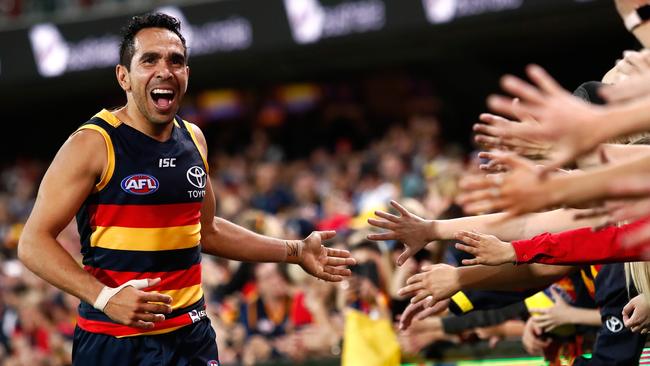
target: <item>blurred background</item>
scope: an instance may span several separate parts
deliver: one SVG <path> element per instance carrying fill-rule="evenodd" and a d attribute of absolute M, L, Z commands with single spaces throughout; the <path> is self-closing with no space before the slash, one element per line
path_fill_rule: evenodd
<path fill-rule="evenodd" d="M 204 257 L 204 283 L 223 364 L 339 364 L 343 356 L 344 308 L 355 308 L 375 319 L 393 320 L 407 304 L 395 292 L 422 263 L 456 263 L 458 257 L 446 243 L 433 243 L 417 258 L 398 270 L 393 264 L 401 243 L 370 243 L 363 239 L 370 229 L 365 222 L 375 209 L 387 209 L 388 200 L 397 199 L 423 218 L 458 217 L 464 214 L 453 202 L 458 178 L 478 168 L 470 127 L 485 108 L 486 95 L 499 91 L 498 78 L 507 72 L 519 75 L 530 61 L 543 65 L 570 91 L 585 81 L 600 80 L 626 49 L 640 48 L 625 30 L 610 0 L 223 0 L 219 1 L 93 0 L 0 0 L 0 102 L 2 114 L 0 153 L 0 365 L 68 365 L 77 300 L 59 292 L 27 272 L 15 258 L 15 247 L 23 224 L 29 214 L 44 170 L 68 135 L 100 109 L 121 106 L 126 100 L 115 80 L 114 69 L 118 56 L 119 30 L 131 16 L 153 10 L 162 11 L 181 19 L 190 54 L 190 86 L 179 115 L 203 128 L 209 143 L 211 171 L 219 215 L 263 234 L 300 239 L 315 229 L 334 229 L 340 232 L 332 245 L 349 248 L 361 262 L 351 280 L 337 286 L 312 280 L 293 268 L 272 264 L 257 266 Z M 427 332 L 397 335 L 403 361 L 469 365 L 473 360 L 526 356 L 517 335 L 522 322 L 449 334 L 429 323 Z M 76 226 L 72 222 L 59 239 L 76 258 L 80 258 Z M 520 362 L 543 364 L 537 359 Z"/>

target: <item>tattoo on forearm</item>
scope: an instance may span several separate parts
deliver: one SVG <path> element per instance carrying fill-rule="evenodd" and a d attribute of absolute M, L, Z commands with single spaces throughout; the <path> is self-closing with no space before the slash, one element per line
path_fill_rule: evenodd
<path fill-rule="evenodd" d="M 298 257 L 299 255 L 299 247 L 298 243 L 292 242 L 285 240 L 285 243 L 287 247 L 287 257 Z"/>

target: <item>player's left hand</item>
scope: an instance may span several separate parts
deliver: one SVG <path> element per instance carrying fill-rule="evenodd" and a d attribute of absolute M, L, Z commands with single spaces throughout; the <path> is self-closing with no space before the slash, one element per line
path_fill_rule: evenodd
<path fill-rule="evenodd" d="M 356 260 L 352 258 L 349 251 L 341 249 L 329 248 L 325 247 L 321 242 L 332 238 L 336 235 L 336 231 L 314 231 L 308 237 L 301 241 L 302 247 L 298 263 L 306 272 L 317 278 L 332 282 L 338 282 L 351 275 L 351 271 L 346 266 L 356 264 Z"/>

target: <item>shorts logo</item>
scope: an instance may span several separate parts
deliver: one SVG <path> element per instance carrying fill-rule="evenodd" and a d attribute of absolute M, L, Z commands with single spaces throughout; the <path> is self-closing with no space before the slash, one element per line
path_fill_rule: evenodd
<path fill-rule="evenodd" d="M 622 321 L 618 318 L 614 316 L 610 316 L 606 321 L 605 324 L 608 330 L 609 330 L 614 333 L 617 333 L 623 330 L 624 326 Z"/>
<path fill-rule="evenodd" d="M 207 313 L 206 310 L 202 309 L 200 310 L 193 310 L 189 312 L 188 313 L 193 323 L 195 323 L 201 320 L 202 319 L 207 317 Z"/>
<path fill-rule="evenodd" d="M 220 366 L 219 362 L 215 360 L 211 360 L 207 362 L 207 366 Z"/>
<path fill-rule="evenodd" d="M 207 181 L 207 177 L 205 171 L 201 167 L 197 166 L 192 166 L 187 170 L 186 177 L 190 184 L 197 188 L 201 189 L 205 188 Z"/>
<path fill-rule="evenodd" d="M 140 195 L 146 195 L 151 194 L 158 190 L 159 186 L 158 180 L 154 177 L 150 175 L 144 174 L 135 174 L 124 178 L 121 182 L 121 188 L 126 192 L 131 194 Z"/>

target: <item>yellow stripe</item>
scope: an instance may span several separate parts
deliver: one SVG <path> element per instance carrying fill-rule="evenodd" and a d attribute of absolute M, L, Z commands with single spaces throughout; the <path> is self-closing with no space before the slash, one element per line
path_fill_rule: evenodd
<path fill-rule="evenodd" d="M 591 265 L 590 267 L 592 275 L 592 276 L 594 279 L 594 281 L 597 277 L 599 272 L 598 271 L 594 265 Z"/>
<path fill-rule="evenodd" d="M 526 306 L 529 311 L 532 308 L 547 308 L 552 307 L 554 303 L 551 298 L 549 298 L 542 290 L 529 297 L 524 300 Z"/>
<path fill-rule="evenodd" d="M 200 240 L 200 224 L 160 228 L 130 228 L 113 226 L 109 227 L 98 226 L 91 235 L 90 242 L 91 246 L 117 250 L 127 250 L 150 251 L 170 250 L 191 248 L 197 246 Z"/>
<path fill-rule="evenodd" d="M 474 309 L 473 305 L 469 299 L 463 292 L 459 291 L 454 295 L 451 298 L 461 310 L 464 313 L 468 312 Z"/>
<path fill-rule="evenodd" d="M 103 109 L 103 110 L 97 113 L 94 117 L 98 117 L 105 121 L 114 127 L 117 127 L 122 124 L 122 121 L 121 121 L 113 114 L 109 111 L 105 109 Z"/>
<path fill-rule="evenodd" d="M 114 150 L 111 138 L 108 134 L 102 127 L 96 125 L 88 124 L 80 127 L 77 131 L 85 129 L 93 130 L 99 132 L 104 139 L 106 145 L 107 151 L 107 164 L 106 168 L 102 174 L 100 181 L 96 184 L 95 189 L 96 191 L 100 191 L 105 188 L 108 183 L 112 177 L 114 172 L 115 164 L 115 157 Z"/>
<path fill-rule="evenodd" d="M 204 163 L 206 169 L 206 173 L 209 173 L 209 167 L 206 156 L 204 154 L 203 150 L 200 146 L 194 132 L 192 125 L 188 122 L 183 120 L 183 123 L 190 133 L 191 137 L 199 152 Z"/>
<path fill-rule="evenodd" d="M 195 285 L 179 289 L 171 290 L 156 291 L 152 291 L 170 296 L 173 299 L 172 304 L 172 309 L 174 310 L 192 305 L 193 304 L 200 300 L 203 295 L 201 284 Z"/>

